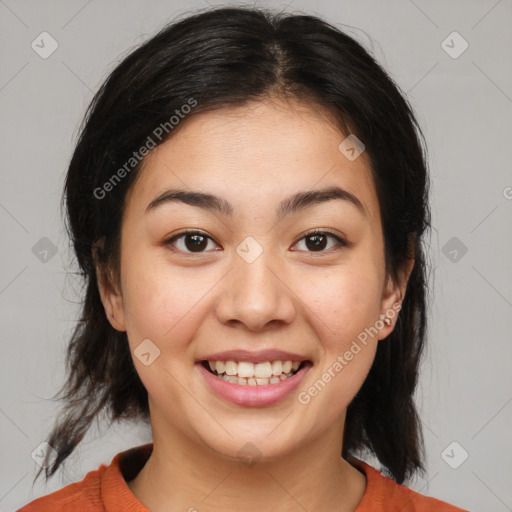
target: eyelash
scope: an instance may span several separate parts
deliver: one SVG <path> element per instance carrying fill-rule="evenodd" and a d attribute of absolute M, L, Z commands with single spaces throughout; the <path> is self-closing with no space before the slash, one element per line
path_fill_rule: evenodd
<path fill-rule="evenodd" d="M 316 228 L 306 233 L 298 240 L 294 244 L 294 245 L 307 238 L 319 234 L 327 235 L 330 237 L 335 239 L 341 247 L 346 247 L 350 246 L 350 243 L 346 241 L 331 231 L 319 228 Z M 213 240 L 209 235 L 201 231 L 189 229 L 177 234 L 163 242 L 165 246 L 169 246 L 174 252 L 184 252 L 172 247 L 175 241 L 188 235 L 199 235 L 207 238 Z M 318 254 L 320 255 L 329 253 L 331 250 L 323 251 L 305 251 L 314 254 Z M 185 252 L 185 254 L 196 255 L 206 254 L 207 250 L 202 252 Z"/>

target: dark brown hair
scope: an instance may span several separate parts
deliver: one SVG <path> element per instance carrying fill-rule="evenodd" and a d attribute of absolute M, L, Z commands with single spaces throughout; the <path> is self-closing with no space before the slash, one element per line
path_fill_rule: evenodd
<path fill-rule="evenodd" d="M 205 111 L 246 104 L 273 95 L 312 102 L 329 113 L 364 142 L 379 200 L 385 246 L 386 270 L 395 280 L 413 254 L 415 261 L 395 329 L 385 341 L 379 343 L 374 363 L 363 385 L 348 407 L 342 456 L 346 457 L 367 450 L 377 457 L 386 473 L 401 483 L 423 467 L 423 440 L 413 396 L 417 383 L 419 363 L 426 336 L 427 268 L 422 238 L 430 223 L 427 162 L 424 138 L 405 95 L 369 53 L 355 39 L 317 17 L 273 12 L 267 9 L 245 8 L 211 8 L 167 25 L 160 32 L 127 55 L 109 75 L 89 105 L 68 170 L 64 189 L 69 234 L 86 287 L 81 316 L 67 348 L 67 379 L 59 394 L 65 405 L 47 440 L 58 456 L 45 470 L 47 480 L 73 451 L 101 412 L 112 421 L 149 418 L 148 395 L 133 365 L 126 334 L 116 330 L 109 324 L 99 295 L 94 262 L 118 279 L 120 230 L 126 194 L 142 165 L 126 166 L 135 151 L 147 144 L 149 136 L 159 145 L 174 134 L 169 118 L 184 111 L 182 106 L 196 102 L 186 118 Z M 160 139 L 154 133 L 160 125 L 169 128 Z"/>

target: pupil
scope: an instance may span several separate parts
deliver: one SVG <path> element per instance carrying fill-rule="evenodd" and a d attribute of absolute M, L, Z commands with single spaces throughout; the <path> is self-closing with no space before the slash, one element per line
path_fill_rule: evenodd
<path fill-rule="evenodd" d="M 206 237 L 199 235 L 195 234 L 197 235 L 187 235 L 185 238 L 185 244 L 187 247 L 187 249 L 193 252 L 199 252 L 206 247 L 207 242 L 206 241 Z M 191 245 L 187 243 L 187 240 L 194 240 L 194 243 Z"/>
<path fill-rule="evenodd" d="M 314 248 L 318 249 L 322 249 L 325 248 L 327 236 L 315 234 L 308 237 L 307 236 L 306 243 L 309 249 Z M 311 240 L 317 240 L 311 245 L 307 242 Z M 319 241 L 319 239 L 323 239 L 323 243 Z"/>

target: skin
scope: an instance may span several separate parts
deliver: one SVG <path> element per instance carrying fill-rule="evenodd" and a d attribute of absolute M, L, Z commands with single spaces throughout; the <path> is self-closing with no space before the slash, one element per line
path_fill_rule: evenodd
<path fill-rule="evenodd" d="M 351 345 L 359 334 L 402 301 L 413 260 L 396 283 L 385 274 L 384 245 L 378 200 L 365 153 L 351 162 L 337 148 L 345 136 L 317 109 L 299 101 L 273 99 L 196 115 L 182 122 L 179 130 L 145 159 L 143 169 L 127 195 L 122 225 L 120 279 L 116 284 L 99 279 L 104 308 L 113 327 L 127 333 L 135 368 L 148 391 L 154 448 L 147 464 L 127 486 L 151 512 L 195 510 L 292 511 L 355 510 L 365 491 L 365 476 L 341 457 L 346 408 L 366 378 L 379 343 L 391 333 L 397 316 L 381 330 L 306 406 L 297 399 L 298 392 L 307 390 Z M 314 364 L 298 390 L 276 404 L 263 407 L 246 407 L 229 403 L 211 392 L 194 365 L 197 358 L 214 352 L 240 348 L 254 351 L 277 348 L 302 355 Z M 278 202 L 296 192 L 332 186 L 339 186 L 358 196 L 366 211 L 364 216 L 348 201 L 335 200 L 313 205 L 276 223 L 275 214 Z M 232 219 L 182 202 L 168 203 L 146 214 L 146 206 L 167 188 L 179 188 L 217 194 L 231 203 L 236 211 Z M 325 228 L 351 243 L 347 247 L 328 237 L 326 247 L 316 250 L 304 235 L 313 228 Z M 199 254 L 188 236 L 166 245 L 165 241 L 185 228 L 196 228 L 211 238 Z M 248 264 L 235 250 L 248 235 L 258 242 L 264 252 L 253 262 Z M 132 353 L 148 337 L 160 349 L 160 356 L 147 367 Z M 248 441 L 256 446 L 261 458 L 249 468 L 236 454 Z"/>

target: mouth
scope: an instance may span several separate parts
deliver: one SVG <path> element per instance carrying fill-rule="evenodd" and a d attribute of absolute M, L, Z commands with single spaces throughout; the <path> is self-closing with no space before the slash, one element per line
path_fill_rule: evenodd
<path fill-rule="evenodd" d="M 277 354 L 273 353 L 245 355 L 237 351 L 237 359 L 220 359 L 227 353 L 217 354 L 212 358 L 198 360 L 195 365 L 203 382 L 209 391 L 221 399 L 239 406 L 250 407 L 260 407 L 271 406 L 291 396 L 304 380 L 314 364 L 309 360 L 298 360 L 299 356 L 287 355 L 287 357 L 294 357 L 295 361 L 288 359 L 273 359 L 285 355 L 281 352 Z M 264 360 L 270 355 L 270 360 Z M 228 354 L 233 357 L 233 353 Z"/>
<path fill-rule="evenodd" d="M 312 364 L 307 360 L 300 361 L 282 360 L 263 361 L 255 363 L 249 361 L 217 360 L 203 360 L 199 362 L 207 371 L 216 377 L 230 383 L 245 386 L 265 386 L 278 384 L 288 379 L 300 371 L 305 367 Z"/>

